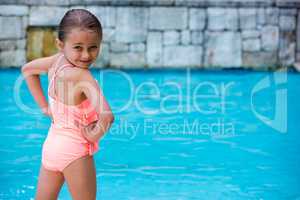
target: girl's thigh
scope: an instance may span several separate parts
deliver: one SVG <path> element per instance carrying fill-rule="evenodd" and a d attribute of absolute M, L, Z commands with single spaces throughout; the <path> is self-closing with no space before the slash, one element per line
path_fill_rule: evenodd
<path fill-rule="evenodd" d="M 69 190 L 72 196 L 73 200 L 95 200 L 96 198 L 96 175 L 94 161 L 92 156 L 85 156 L 76 160 L 66 167 L 63 171 L 64 176 L 66 180 Z"/>
<path fill-rule="evenodd" d="M 60 172 L 51 171 L 46 169 L 42 166 L 41 165 L 40 172 L 38 180 L 38 183 L 36 195 L 36 200 L 56 200 L 58 196 L 60 190 L 64 182 L 64 177 L 62 173 Z"/>

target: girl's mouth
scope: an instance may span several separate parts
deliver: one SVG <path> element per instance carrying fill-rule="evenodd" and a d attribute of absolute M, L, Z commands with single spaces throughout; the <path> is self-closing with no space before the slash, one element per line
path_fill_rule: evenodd
<path fill-rule="evenodd" d="M 81 61 L 79 62 L 86 63 L 90 63 L 92 61 L 90 60 L 86 61 Z"/>

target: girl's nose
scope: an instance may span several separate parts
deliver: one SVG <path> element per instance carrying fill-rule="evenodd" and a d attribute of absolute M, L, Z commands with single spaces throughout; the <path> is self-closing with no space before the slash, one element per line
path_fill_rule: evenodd
<path fill-rule="evenodd" d="M 82 54 L 82 60 L 89 60 L 90 58 L 90 54 L 86 51 L 85 50 Z"/>

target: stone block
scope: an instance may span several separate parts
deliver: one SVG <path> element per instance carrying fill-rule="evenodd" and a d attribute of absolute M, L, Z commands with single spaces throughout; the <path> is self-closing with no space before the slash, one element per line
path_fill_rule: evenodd
<path fill-rule="evenodd" d="M 115 40 L 115 29 L 111 28 L 104 28 L 103 31 L 103 37 L 102 41 L 105 42 L 114 42 Z"/>
<path fill-rule="evenodd" d="M 203 33 L 199 31 L 192 31 L 192 44 L 202 44 L 203 42 Z"/>
<path fill-rule="evenodd" d="M 257 18 L 256 13 L 256 9 L 248 8 L 240 8 L 239 11 L 240 21 L 240 25 L 241 29 L 255 29 L 257 25 L 256 20 Z"/>
<path fill-rule="evenodd" d="M 87 6 L 86 9 L 93 13 L 95 15 L 96 15 L 99 20 L 100 20 L 102 27 L 107 28 L 114 28 L 116 25 L 116 8 L 107 6 L 104 7 L 100 6 Z"/>
<path fill-rule="evenodd" d="M 224 16 L 226 20 L 225 27 L 226 30 L 238 30 L 239 26 L 238 21 L 239 21 L 238 10 L 234 8 L 227 8 L 226 11 L 226 15 Z"/>
<path fill-rule="evenodd" d="M 86 0 L 69 0 L 69 4 L 72 6 L 83 6 L 87 4 Z M 89 2 L 87 3 L 91 4 L 91 2 Z"/>
<path fill-rule="evenodd" d="M 278 49 L 279 41 L 279 28 L 276 26 L 272 26 L 268 25 L 270 26 L 264 26 L 261 31 L 261 37 L 262 49 L 266 51 L 274 51 Z"/>
<path fill-rule="evenodd" d="M 188 13 L 187 8 L 181 7 L 183 8 L 179 7 L 173 8 L 175 7 L 151 7 L 150 9 L 149 28 L 152 30 L 183 30 L 187 28 L 188 24 Z"/>
<path fill-rule="evenodd" d="M 164 32 L 163 33 L 163 44 L 166 45 L 174 45 L 179 44 L 180 40 L 180 35 L 178 31 L 166 31 Z"/>
<path fill-rule="evenodd" d="M 280 1 L 278 0 L 174 0 L 176 6 L 180 6 L 199 7 L 265 7 L 274 5 L 275 1 Z M 283 1 L 294 1 L 298 2 L 298 0 L 280 0 Z M 161 0 L 161 2 L 164 2 L 164 0 Z M 282 4 L 285 5 L 285 3 Z M 169 1 L 171 0 L 166 0 Z"/>
<path fill-rule="evenodd" d="M 29 11 L 28 6 L 16 5 L 0 5 L 0 16 L 21 16 L 28 15 Z"/>
<path fill-rule="evenodd" d="M 205 56 L 205 66 L 228 67 L 240 67 L 242 63 L 242 47 L 241 34 L 237 32 L 207 32 L 205 35 L 205 51 L 206 49 Z"/>
<path fill-rule="evenodd" d="M 72 6 L 72 5 L 68 8 L 71 9 L 86 9 L 86 6 L 84 5 L 76 5 Z"/>
<path fill-rule="evenodd" d="M 191 40 L 191 34 L 189 30 L 183 30 L 185 31 L 181 31 L 181 44 L 187 45 L 190 44 Z"/>
<path fill-rule="evenodd" d="M 119 42 L 125 42 L 129 43 L 134 42 L 142 42 L 146 41 L 147 35 L 147 25 L 148 13 L 146 8 L 138 7 L 118 7 L 117 10 L 117 15 L 116 36 L 116 41 Z"/>
<path fill-rule="evenodd" d="M 189 11 L 189 29 L 192 30 L 203 30 L 205 28 L 206 20 L 206 11 L 205 9 L 191 8 Z"/>
<path fill-rule="evenodd" d="M 113 52 L 127 52 L 129 49 L 129 45 L 125 43 L 117 42 L 111 42 L 110 45 L 110 50 Z"/>
<path fill-rule="evenodd" d="M 145 57 L 145 56 L 144 52 L 126 52 L 122 53 L 111 53 L 110 56 L 111 67 L 122 68 L 141 68 L 145 66 L 146 66 Z"/>
<path fill-rule="evenodd" d="M 276 0 L 276 6 L 279 7 L 283 7 L 296 8 L 300 8 L 300 4 L 299 0 Z"/>
<path fill-rule="evenodd" d="M 286 66 L 290 66 L 294 64 L 296 60 L 296 43 L 291 43 L 288 47 L 288 48 L 284 50 L 280 50 L 279 55 L 279 57 L 281 65 Z"/>
<path fill-rule="evenodd" d="M 209 8 L 207 9 L 208 15 L 208 29 L 211 30 L 221 30 L 225 29 L 225 9 L 221 8 Z"/>
<path fill-rule="evenodd" d="M 24 30 L 24 32 L 25 32 L 28 26 L 29 22 L 28 16 L 23 16 L 21 17 L 22 25 L 22 30 Z"/>
<path fill-rule="evenodd" d="M 294 16 L 298 15 L 297 14 L 297 9 L 293 8 L 281 8 L 279 11 L 279 15 Z"/>
<path fill-rule="evenodd" d="M 20 67 L 25 64 L 26 60 L 26 56 L 25 49 L 16 49 L 18 50 L 1 51 L 0 54 L 0 66 L 13 67 Z"/>
<path fill-rule="evenodd" d="M 296 62 L 300 62 L 300 52 L 297 52 L 296 55 Z"/>
<path fill-rule="evenodd" d="M 238 14 L 237 9 L 225 8 L 209 8 L 207 9 L 208 15 L 208 29 L 216 31 L 228 29 L 226 30 L 237 30 L 238 28 Z"/>
<path fill-rule="evenodd" d="M 299 51 L 300 53 L 300 9 L 298 13 L 297 27 L 296 34 L 297 34 L 296 38 L 297 46 L 297 51 Z"/>
<path fill-rule="evenodd" d="M 22 39 L 18 40 L 0 40 L 0 51 L 6 51 L 20 49 L 25 49 L 26 42 L 25 39 Z"/>
<path fill-rule="evenodd" d="M 0 39 L 11 39 L 24 38 L 25 36 L 25 29 L 23 29 L 22 17 L 0 17 Z"/>
<path fill-rule="evenodd" d="M 266 23 L 266 21 L 265 8 L 257 8 L 257 25 L 260 26 L 265 25 Z"/>
<path fill-rule="evenodd" d="M 279 53 L 279 61 L 281 65 L 286 66 L 292 65 L 295 61 L 296 53 L 296 36 L 294 32 L 292 31 L 287 31 L 285 32 L 281 32 L 280 34 Z"/>
<path fill-rule="evenodd" d="M 190 46 L 182 46 L 176 45 L 178 46 L 168 46 L 164 47 L 163 54 L 163 62 L 164 66 L 171 67 L 198 67 L 202 65 L 202 47 L 189 45 Z"/>
<path fill-rule="evenodd" d="M 256 38 L 260 37 L 260 32 L 256 30 L 243 30 L 242 33 L 242 37 L 243 39 L 252 38 Z"/>
<path fill-rule="evenodd" d="M 69 4 L 69 0 L 38 0 L 40 1 L 34 0 L 22 0 L 18 2 L 24 2 L 28 5 L 35 6 L 41 6 L 39 5 L 48 6 L 68 6 Z"/>
<path fill-rule="evenodd" d="M 276 67 L 277 64 L 278 66 L 277 59 L 277 55 L 276 51 L 272 52 L 264 52 L 260 51 L 262 52 L 244 52 L 243 55 L 243 66 L 247 67 L 262 68 L 272 68 Z"/>
<path fill-rule="evenodd" d="M 260 39 L 258 38 L 256 39 L 247 39 L 243 40 L 243 51 L 248 51 L 252 52 L 255 51 L 259 51 L 261 47 L 260 43 Z"/>
<path fill-rule="evenodd" d="M 277 8 L 266 8 L 265 10 L 266 24 L 271 25 L 278 25 L 279 19 L 279 9 Z"/>
<path fill-rule="evenodd" d="M 291 31 L 295 30 L 296 26 L 296 17 L 294 16 L 280 16 L 279 21 L 280 29 L 284 31 Z"/>
<path fill-rule="evenodd" d="M 144 52 L 146 48 L 144 43 L 132 43 L 131 45 L 130 43 L 129 50 L 132 52 Z"/>
<path fill-rule="evenodd" d="M 44 6 L 39 6 L 37 7 L 35 6 L 30 8 L 29 19 L 29 25 L 32 26 L 57 26 L 64 15 L 67 11 L 67 8 L 63 7 L 58 7 L 50 6 L 52 7 Z"/>
<path fill-rule="evenodd" d="M 149 32 L 147 38 L 147 51 L 146 55 L 147 59 L 147 64 L 151 66 L 154 66 L 161 67 L 163 63 L 162 60 L 162 43 L 163 41 L 161 32 Z"/>

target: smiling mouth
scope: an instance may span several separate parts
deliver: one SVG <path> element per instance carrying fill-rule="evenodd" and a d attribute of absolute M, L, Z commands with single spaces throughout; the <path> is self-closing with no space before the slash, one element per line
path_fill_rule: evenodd
<path fill-rule="evenodd" d="M 86 63 L 90 63 L 92 61 L 90 60 L 88 61 L 81 61 L 79 62 Z"/>

